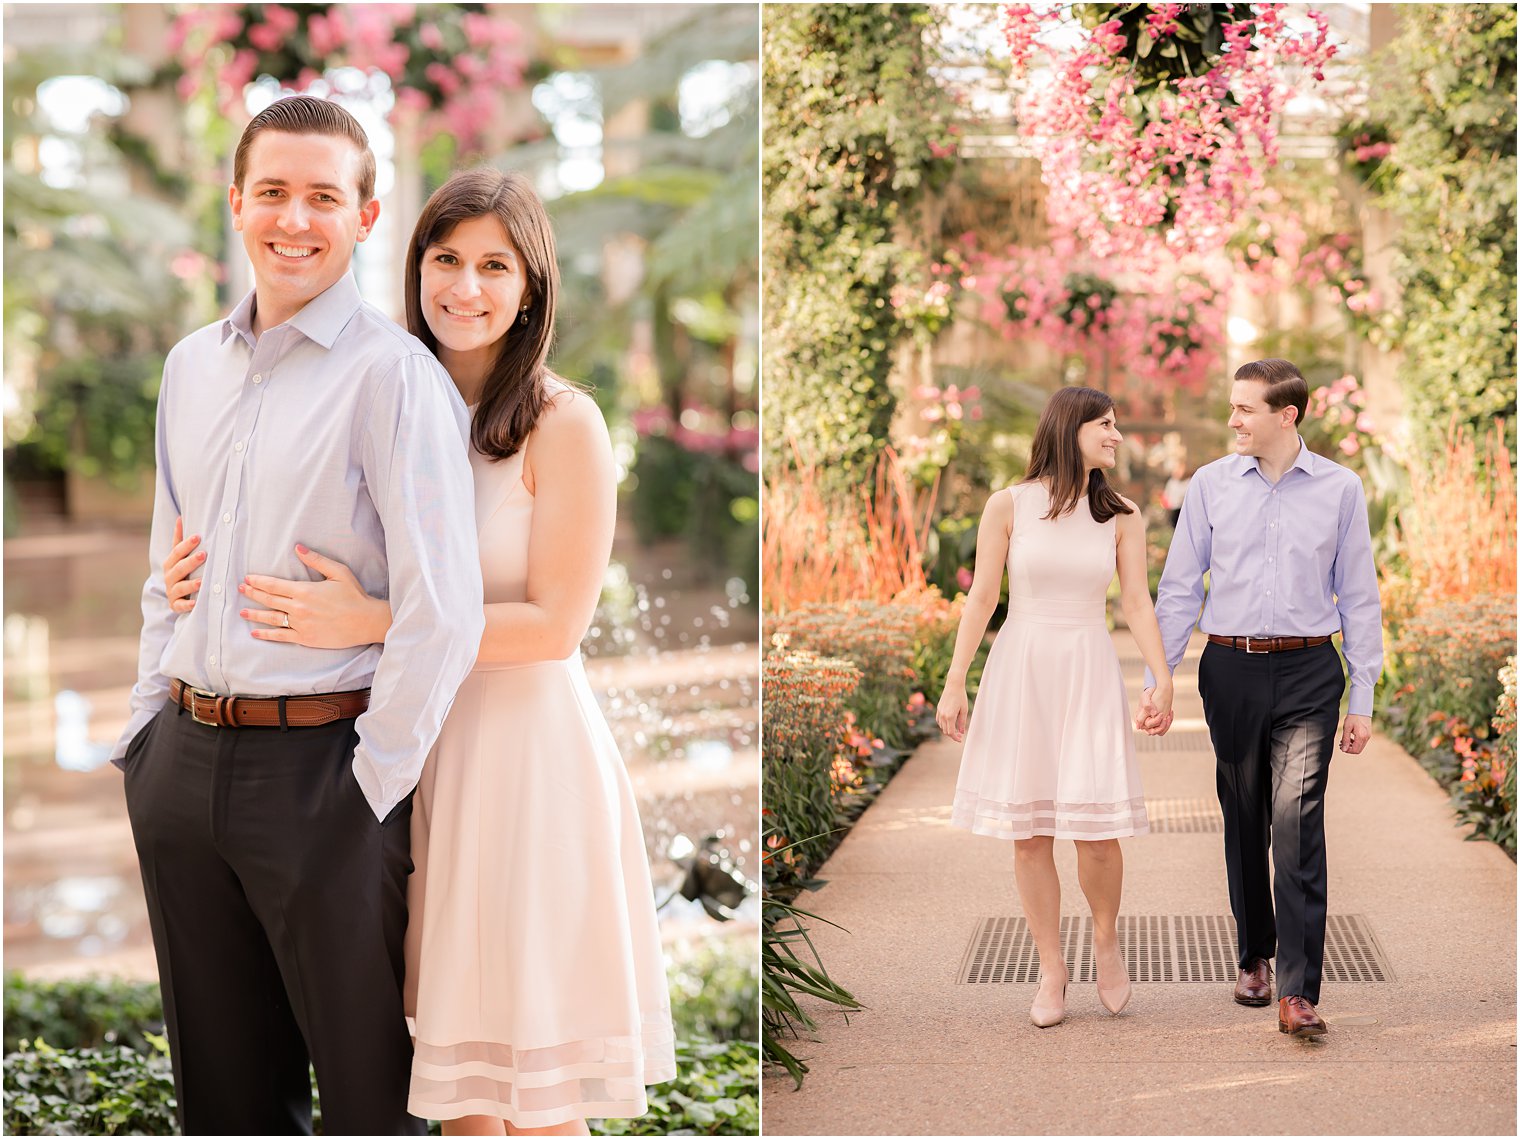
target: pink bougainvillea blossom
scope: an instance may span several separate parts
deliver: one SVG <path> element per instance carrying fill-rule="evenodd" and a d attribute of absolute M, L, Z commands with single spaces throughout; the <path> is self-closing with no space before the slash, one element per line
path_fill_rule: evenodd
<path fill-rule="evenodd" d="M 518 139 L 508 134 L 517 118 L 504 113 L 502 93 L 523 87 L 530 62 L 521 28 L 498 12 L 459 12 L 451 6 L 363 3 L 315 5 L 232 5 L 191 7 L 174 20 L 168 41 L 184 72 L 175 89 L 187 101 L 209 87 L 223 112 L 239 118 L 246 86 L 260 75 L 271 75 L 292 91 L 307 91 L 333 69 L 348 67 L 388 77 L 396 97 L 393 113 L 417 122 L 424 142 L 443 131 L 454 137 L 462 152 L 478 154 L 501 148 Z M 452 43 L 468 45 L 451 53 L 448 29 L 453 29 Z"/>
<path fill-rule="evenodd" d="M 1057 8 L 1012 3 L 1004 8 L 1003 29 L 1016 75 L 1029 76 L 1015 105 L 1018 127 L 1037 152 L 1049 191 L 1048 214 L 1054 228 L 1077 236 L 1101 258 L 1157 243 L 1174 254 L 1223 248 L 1265 187 L 1264 173 L 1277 162 L 1277 123 L 1290 90 L 1283 65 L 1296 62 L 1318 82 L 1333 52 L 1326 16 L 1310 11 L 1313 31 L 1291 32 L 1279 4 L 1254 4 L 1252 17 L 1224 25 L 1222 49 L 1205 74 L 1164 79 L 1141 100 L 1121 23 L 1112 19 L 1081 31 Z M 1184 5 L 1154 5 L 1145 28 L 1153 36 L 1174 35 Z M 1059 40 L 1043 33 L 1058 20 L 1066 24 Z M 1046 65 L 1040 83 L 1030 73 L 1037 58 Z"/>
<path fill-rule="evenodd" d="M 968 252 L 967 261 L 975 267 L 973 295 L 980 297 L 978 316 L 1009 340 L 1035 340 L 1058 354 L 1085 357 L 1119 400 L 1151 395 L 1158 387 L 1202 392 L 1221 357 L 1228 306 L 1228 263 L 1191 256 L 1116 260 L 1097 257 L 1070 235 L 1060 235 L 1042 247 L 1012 247 L 999 252 Z"/>

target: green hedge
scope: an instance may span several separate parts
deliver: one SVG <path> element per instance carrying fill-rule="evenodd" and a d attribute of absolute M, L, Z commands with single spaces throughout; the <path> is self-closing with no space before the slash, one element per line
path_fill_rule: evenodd
<path fill-rule="evenodd" d="M 158 985 L 99 979 L 33 983 L 12 972 L 5 980 L 4 1134 L 177 1135 L 173 1081 L 166 1041 L 158 1034 L 162 1016 Z M 759 1129 L 759 983 L 753 951 L 736 939 L 705 948 L 671 967 L 671 986 L 677 1033 L 677 1079 L 648 1089 L 650 1110 L 639 1119 L 592 1121 L 595 1133 L 625 1135 L 755 1135 Z M 321 1134 L 320 1103 L 315 1103 L 314 1125 Z"/>
<path fill-rule="evenodd" d="M 126 1047 L 98 1049 L 57 1049 L 39 1041 L 33 1049 L 8 1053 L 4 1060 L 3 1125 L 6 1135 L 177 1135 L 173 1078 L 166 1049 L 146 1052 Z"/>

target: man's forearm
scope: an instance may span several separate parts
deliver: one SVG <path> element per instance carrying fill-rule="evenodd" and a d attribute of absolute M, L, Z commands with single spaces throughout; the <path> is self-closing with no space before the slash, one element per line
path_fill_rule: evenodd
<path fill-rule="evenodd" d="M 365 474 L 385 535 L 391 621 L 372 681 L 370 707 L 355 723 L 359 738 L 353 771 L 377 818 L 382 818 L 414 787 L 458 688 L 476 661 L 484 625 L 483 590 L 474 507 L 473 476 L 468 457 L 467 426 L 462 404 L 456 410 L 443 391 L 448 381 L 434 362 L 425 366 L 413 361 L 415 373 L 378 396 L 365 430 Z"/>

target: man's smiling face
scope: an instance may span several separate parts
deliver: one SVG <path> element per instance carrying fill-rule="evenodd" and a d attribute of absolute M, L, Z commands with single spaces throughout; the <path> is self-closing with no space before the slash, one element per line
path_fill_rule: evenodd
<path fill-rule="evenodd" d="M 232 186 L 229 195 L 234 228 L 240 232 L 257 281 L 260 325 L 265 328 L 288 319 L 343 276 L 351 262 L 355 243 L 366 239 L 378 213 L 378 202 L 360 203 L 357 185 L 361 159 L 359 149 L 345 137 L 265 130 L 251 142 L 243 186 Z"/>
<path fill-rule="evenodd" d="M 1294 409 L 1288 408 L 1273 410 L 1267 402 L 1268 383 L 1257 380 L 1234 380 L 1231 391 L 1229 426 L 1235 433 L 1235 447 L 1238 454 L 1258 457 L 1274 453 L 1271 449 L 1279 445 L 1289 432 L 1296 432 L 1290 414 Z"/>

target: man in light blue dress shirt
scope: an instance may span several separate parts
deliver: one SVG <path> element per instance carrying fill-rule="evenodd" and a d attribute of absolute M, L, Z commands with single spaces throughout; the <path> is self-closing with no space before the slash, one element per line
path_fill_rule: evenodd
<path fill-rule="evenodd" d="M 328 1134 L 422 1134 L 423 1123 L 405 1112 L 412 1050 L 401 1003 L 411 794 L 456 690 L 477 656 L 483 616 L 466 411 L 448 375 L 421 343 L 359 298 L 349 264 L 377 218 L 373 157 L 359 123 L 335 104 L 297 96 L 276 102 L 249 122 L 238 148 L 229 200 L 257 285 L 228 317 L 188 335 L 167 358 L 157 409 L 157 480 L 138 676 L 129 724 L 117 746 L 162 982 L 181 1126 L 186 1134 L 302 1134 L 312 1130 L 308 1061 L 314 1065 Z M 322 650 L 255 639 L 240 612 L 247 573 L 307 578 L 296 542 L 311 542 L 352 568 L 367 592 L 389 598 L 395 621 L 383 645 Z M 178 517 L 203 558 L 191 581 L 166 591 L 163 561 L 183 555 L 174 535 Z"/>
<path fill-rule="evenodd" d="M 1156 609 L 1170 668 L 1177 668 L 1195 625 L 1210 638 L 1199 664 L 1199 685 L 1216 758 L 1231 906 L 1237 923 L 1240 976 L 1233 997 L 1241 1005 L 1266 1006 L 1272 1002 L 1271 959 L 1277 958 L 1279 1030 L 1292 1036 L 1316 1036 L 1327 1030 L 1317 1011 L 1326 927 L 1327 883 L 1323 821 L 1324 795 L 1346 676 L 1330 636 L 1340 631 L 1350 683 L 1348 710 L 1339 734 L 1341 751 L 1359 754 L 1370 740 L 1373 694 L 1382 666 L 1381 610 L 1363 487 L 1356 473 L 1308 450 L 1298 433 L 1308 400 L 1308 385 L 1293 363 L 1271 359 L 1246 364 L 1236 371 L 1229 404 L 1237 453 L 1198 469 L 1187 492 L 1160 584 Z M 1151 705 L 1149 672 L 1139 720 L 1142 726 L 1163 726 Z"/>

